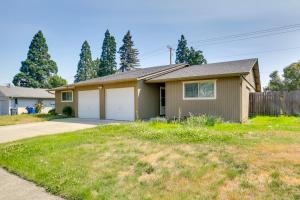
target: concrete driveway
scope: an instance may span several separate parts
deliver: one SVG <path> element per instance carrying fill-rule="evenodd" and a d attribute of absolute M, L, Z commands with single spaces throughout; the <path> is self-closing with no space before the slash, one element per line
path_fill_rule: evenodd
<path fill-rule="evenodd" d="M 91 128 L 96 126 L 100 124 L 115 123 L 119 123 L 119 122 L 111 120 L 84 119 L 74 118 L 70 118 L 66 119 L 60 119 L 51 121 L 43 122 L 32 123 L 26 124 L 12 125 L 0 127 L 0 143 L 4 143 L 13 141 L 21 139 L 33 137 L 37 136 L 55 134 L 68 132 L 82 129 Z"/>

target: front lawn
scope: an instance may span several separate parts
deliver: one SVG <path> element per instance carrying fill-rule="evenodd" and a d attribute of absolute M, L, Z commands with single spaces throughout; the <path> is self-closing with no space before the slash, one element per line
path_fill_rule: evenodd
<path fill-rule="evenodd" d="M 68 199 L 300 199 L 300 118 L 294 117 L 258 117 L 253 119 L 247 124 L 218 124 L 214 126 L 194 126 L 182 124 L 155 122 L 138 122 L 129 124 L 107 125 L 60 135 L 46 136 L 0 145 L 0 166 L 42 186 L 52 193 L 63 196 Z"/>
<path fill-rule="evenodd" d="M 63 118 L 63 116 L 47 114 L 36 114 L 32 115 L 26 114 L 22 114 L 20 115 L 5 115 L 1 116 L 0 114 L 0 126 L 13 125 L 18 124 L 22 124 L 36 122 L 47 121 L 60 118 Z"/>

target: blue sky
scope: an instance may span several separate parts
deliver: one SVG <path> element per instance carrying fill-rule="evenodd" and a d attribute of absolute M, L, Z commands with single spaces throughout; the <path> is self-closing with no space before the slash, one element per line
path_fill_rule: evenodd
<path fill-rule="evenodd" d="M 284 67 L 293 62 L 300 60 L 300 31 L 266 37 L 205 46 L 198 46 L 195 41 L 217 37 L 300 23 L 300 0 L 212 0 L 208 1 L 196 0 L 153 0 L 149 1 L 143 0 L 111 0 L 107 1 L 93 0 L 88 1 L 66 0 L 53 0 L 49 1 L 31 0 L 19 0 L 1 1 L 0 12 L 0 84 L 6 84 L 12 81 L 13 76 L 18 72 L 22 61 L 26 58 L 28 47 L 33 36 L 38 30 L 42 30 L 47 40 L 51 56 L 57 63 L 60 75 L 68 80 L 68 82 L 73 82 L 81 46 L 84 40 L 88 40 L 92 49 L 93 58 L 100 57 L 101 47 L 105 30 L 108 29 L 116 37 L 118 48 L 121 44 L 122 37 L 127 30 L 131 30 L 135 44 L 140 52 L 141 67 L 146 67 L 164 64 L 168 64 L 168 52 L 165 46 L 171 44 L 174 48 L 181 34 L 185 35 L 190 44 L 202 50 L 209 63 L 255 57 L 259 58 L 261 77 L 264 87 L 267 83 L 269 74 L 274 70 L 282 71 Z"/>

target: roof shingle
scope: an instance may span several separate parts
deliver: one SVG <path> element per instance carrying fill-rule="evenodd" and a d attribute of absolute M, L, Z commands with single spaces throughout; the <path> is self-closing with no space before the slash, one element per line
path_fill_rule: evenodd
<path fill-rule="evenodd" d="M 19 87 L 9 86 L 0 86 L 0 96 L 10 97 L 29 98 L 34 98 L 49 99 L 53 99 L 55 98 L 54 94 L 49 93 L 46 89 L 32 88 Z"/>
<path fill-rule="evenodd" d="M 94 84 L 92 83 L 98 84 L 105 83 L 113 81 L 133 80 L 134 80 L 147 76 L 160 72 L 167 70 L 171 70 L 172 68 L 176 68 L 182 66 L 184 66 L 184 64 L 174 64 L 172 65 L 166 65 L 153 67 L 145 68 L 139 68 L 129 71 L 117 73 L 110 75 L 102 77 L 100 77 L 84 81 L 79 82 L 74 84 L 71 84 L 71 86 L 90 84 Z"/>
<path fill-rule="evenodd" d="M 208 64 L 198 65 L 194 65 L 183 68 L 154 78 L 148 80 L 148 82 L 156 82 L 172 80 L 183 79 L 187 78 L 190 79 L 204 77 L 213 77 L 231 75 L 246 74 L 250 72 L 250 71 L 257 61 L 257 59 L 246 59 L 248 60 L 243 60 L 224 62 Z"/>

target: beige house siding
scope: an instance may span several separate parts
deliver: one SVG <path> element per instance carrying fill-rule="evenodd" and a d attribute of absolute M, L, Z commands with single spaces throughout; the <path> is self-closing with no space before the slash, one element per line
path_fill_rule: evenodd
<path fill-rule="evenodd" d="M 137 83 L 135 82 L 128 82 L 124 83 L 118 83 L 101 85 L 83 86 L 77 87 L 73 89 L 69 90 L 56 91 L 55 94 L 56 112 L 62 115 L 62 111 L 64 107 L 69 106 L 73 108 L 76 117 L 78 117 L 78 91 L 95 90 L 99 90 L 100 92 L 100 103 L 99 101 L 100 107 L 100 114 L 99 114 L 101 119 L 105 119 L 105 90 L 108 89 L 115 88 L 130 87 L 134 87 L 135 89 L 135 113 L 137 113 L 137 91 L 136 87 Z M 73 102 L 62 102 L 61 99 L 61 92 L 63 91 L 73 91 Z"/>
<path fill-rule="evenodd" d="M 182 116 L 189 116 L 189 112 L 196 115 L 201 114 L 207 114 L 214 115 L 222 117 L 226 121 L 241 122 L 241 103 L 240 92 L 241 84 L 240 77 L 233 77 L 231 78 L 220 78 L 216 80 L 216 91 L 217 89 L 216 99 L 212 100 L 183 100 L 183 81 L 178 81 L 166 82 L 166 117 L 169 119 L 177 118 L 180 111 Z"/>
<path fill-rule="evenodd" d="M 138 118 L 141 119 L 148 119 L 154 117 L 156 117 L 160 115 L 160 86 L 164 86 L 164 84 L 148 84 L 141 80 L 142 81 L 138 81 L 137 85 L 138 97 Z"/>
<path fill-rule="evenodd" d="M 241 89 L 242 99 L 242 122 L 246 122 L 248 120 L 249 110 L 249 95 L 251 92 L 255 92 L 255 90 L 252 85 L 250 85 L 248 81 L 247 81 L 242 78 L 242 85 Z"/>
<path fill-rule="evenodd" d="M 250 85 L 251 86 L 254 88 L 255 88 L 255 81 L 253 69 L 252 69 L 248 75 L 246 76 L 245 77 L 246 80 Z"/>
<path fill-rule="evenodd" d="M 74 91 L 72 90 L 62 90 L 65 91 L 73 91 L 73 102 L 62 102 L 61 99 L 61 92 L 63 91 L 55 91 L 55 109 L 56 113 L 61 114 L 62 114 L 63 108 L 67 106 L 68 106 L 72 107 L 75 112 L 74 102 L 75 100 Z"/>

